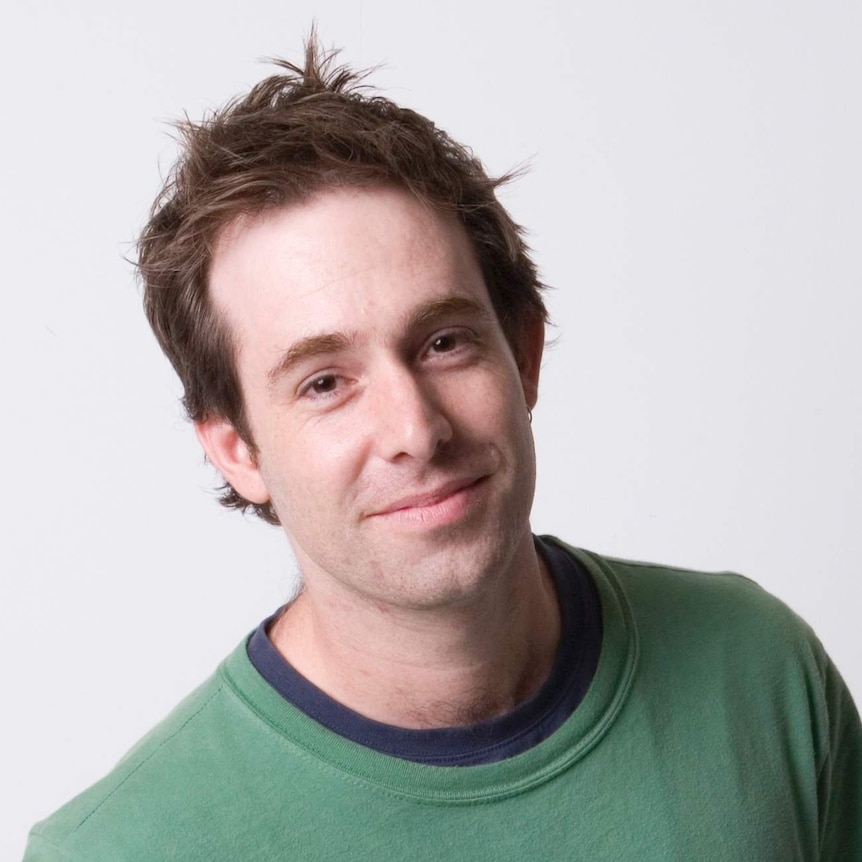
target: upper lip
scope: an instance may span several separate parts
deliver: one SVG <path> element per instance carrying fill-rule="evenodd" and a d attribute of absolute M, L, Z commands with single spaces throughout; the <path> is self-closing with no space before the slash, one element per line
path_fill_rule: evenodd
<path fill-rule="evenodd" d="M 455 493 L 478 482 L 483 476 L 475 475 L 451 480 L 439 485 L 428 491 L 423 491 L 406 495 L 388 503 L 371 514 L 375 515 L 385 515 L 404 509 L 425 507 L 434 505 Z"/>

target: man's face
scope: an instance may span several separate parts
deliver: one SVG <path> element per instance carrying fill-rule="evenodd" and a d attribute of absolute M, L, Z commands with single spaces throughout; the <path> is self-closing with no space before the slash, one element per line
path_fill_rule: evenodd
<path fill-rule="evenodd" d="M 254 458 L 230 426 L 214 420 L 197 429 L 209 455 L 236 490 L 254 503 L 272 500 L 307 583 L 397 607 L 430 607 L 465 600 L 531 547 L 528 519 L 533 497 L 535 462 L 527 408 L 533 405 L 543 334 L 539 326 L 526 338 L 524 368 L 519 370 L 493 310 L 474 251 L 462 226 L 398 189 L 330 190 L 302 203 L 236 222 L 219 240 L 209 280 L 214 303 L 232 331 L 249 426 L 257 448 Z"/>

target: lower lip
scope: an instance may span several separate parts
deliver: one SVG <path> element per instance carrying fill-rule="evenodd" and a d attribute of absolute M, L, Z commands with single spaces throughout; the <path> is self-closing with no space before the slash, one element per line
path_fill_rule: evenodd
<path fill-rule="evenodd" d="M 427 528 L 447 525 L 462 519 L 468 512 L 480 492 L 484 480 L 480 479 L 465 487 L 430 505 L 407 507 L 376 515 L 375 519 L 381 519 L 390 524 L 408 527 L 420 527 Z"/>

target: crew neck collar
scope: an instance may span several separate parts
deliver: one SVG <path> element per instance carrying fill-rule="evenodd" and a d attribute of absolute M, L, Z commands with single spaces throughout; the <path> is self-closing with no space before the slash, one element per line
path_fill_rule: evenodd
<path fill-rule="evenodd" d="M 222 665 L 220 673 L 229 687 L 259 719 L 265 722 L 299 753 L 343 774 L 345 780 L 359 780 L 407 797 L 441 803 L 471 802 L 510 795 L 551 778 L 583 757 L 609 730 L 628 694 L 637 660 L 637 635 L 625 596 L 610 567 L 597 555 L 570 547 L 552 537 L 542 537 L 543 541 L 563 549 L 583 565 L 594 582 L 599 597 L 602 620 L 602 643 L 599 661 L 591 685 L 577 709 L 550 737 L 521 753 L 494 763 L 458 767 L 429 765 L 382 754 L 331 731 L 284 699 L 256 670 L 247 655 L 245 640 Z"/>

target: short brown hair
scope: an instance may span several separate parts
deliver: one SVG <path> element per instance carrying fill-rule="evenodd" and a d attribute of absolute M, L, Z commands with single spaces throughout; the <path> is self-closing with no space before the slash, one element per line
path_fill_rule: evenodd
<path fill-rule="evenodd" d="M 335 52 L 322 51 L 313 33 L 306 45 L 304 68 L 284 60 L 274 60 L 280 70 L 199 122 L 179 122 L 182 151 L 155 202 L 138 244 L 138 267 L 143 282 L 145 311 L 160 345 L 183 382 L 186 414 L 196 423 L 216 416 L 229 421 L 254 453 L 254 443 L 245 414 L 231 334 L 213 307 L 208 290 L 209 270 L 218 236 L 237 218 L 297 202 L 328 188 L 397 184 L 441 210 L 455 214 L 465 228 L 476 251 L 493 306 L 520 365 L 525 332 L 546 314 L 537 273 L 519 229 L 497 199 L 494 191 L 511 176 L 490 178 L 474 155 L 423 116 L 372 93 L 362 82 L 366 75 L 335 64 Z M 271 504 L 251 504 L 226 483 L 220 501 L 229 508 L 252 509 L 268 523 L 280 523 Z"/>

